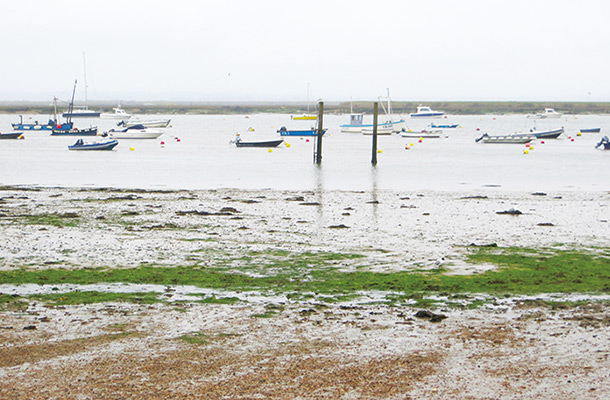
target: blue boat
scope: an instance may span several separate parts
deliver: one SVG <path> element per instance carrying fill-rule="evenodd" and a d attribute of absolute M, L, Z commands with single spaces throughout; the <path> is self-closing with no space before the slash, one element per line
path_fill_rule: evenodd
<path fill-rule="evenodd" d="M 287 129 L 284 125 L 277 132 L 282 136 L 315 136 L 319 135 L 317 129 L 313 128 L 305 130 L 291 130 Z M 322 130 L 322 134 L 326 133 L 327 129 Z"/>
<path fill-rule="evenodd" d="M 580 129 L 580 132 L 583 133 L 599 133 L 601 130 L 601 128 L 583 128 L 585 129 Z"/>
<path fill-rule="evenodd" d="M 604 136 L 600 141 L 600 142 L 596 144 L 595 148 L 602 147 L 603 150 L 610 150 L 610 139 L 607 137 L 609 136 Z"/>
<path fill-rule="evenodd" d="M 432 123 L 430 126 L 431 128 L 436 129 L 454 129 L 459 127 L 459 124 L 436 124 Z"/>
<path fill-rule="evenodd" d="M 111 150 L 118 145 L 118 140 L 115 139 L 103 142 L 89 143 L 84 142 L 83 139 L 78 139 L 73 145 L 69 145 L 68 148 L 70 150 Z"/>
<path fill-rule="evenodd" d="M 54 110 L 54 114 L 50 116 L 48 121 L 45 125 L 36 121 L 33 123 L 23 123 L 23 116 L 19 114 L 20 122 L 11 124 L 14 130 L 25 131 L 31 131 L 29 130 L 38 131 L 51 131 L 54 129 L 72 129 L 72 122 L 61 124 L 58 122 L 57 113 L 57 98 L 54 98 L 53 101 Z"/>
<path fill-rule="evenodd" d="M 61 124 L 57 124 L 52 130 L 51 136 L 97 136 L 97 127 L 92 127 L 85 129 L 81 129 L 75 128 L 72 122 L 70 114 L 67 118 L 67 122 Z M 73 104 L 76 85 L 77 81 L 75 81 L 72 97 L 71 101 L 69 105 L 69 112 L 71 113 L 73 109 Z"/>

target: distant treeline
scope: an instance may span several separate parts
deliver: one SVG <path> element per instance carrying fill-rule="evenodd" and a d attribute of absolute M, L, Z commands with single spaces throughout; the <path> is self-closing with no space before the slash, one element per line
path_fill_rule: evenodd
<path fill-rule="evenodd" d="M 565 114 L 610 114 L 610 102 L 535 102 L 511 101 L 495 102 L 490 101 L 468 102 L 417 102 L 393 101 L 392 106 L 393 114 L 400 114 L 405 115 L 416 111 L 417 105 L 424 104 L 434 109 L 443 111 L 448 114 L 459 115 L 502 114 L 524 114 L 541 112 L 546 108 L 553 108 L 558 112 Z M 154 102 L 122 102 L 122 108 L 132 114 L 245 114 L 266 113 L 299 114 L 307 111 L 307 103 L 240 103 Z M 22 102 L 9 103 L 9 102 L 0 103 L 0 113 L 11 114 L 50 114 L 54 111 L 50 104 Z M 374 103 L 370 101 L 358 101 L 356 102 L 324 102 L 324 109 L 326 114 L 345 114 L 351 111 L 357 112 L 372 113 Z M 106 112 L 112 112 L 112 108 L 116 106 L 116 102 L 110 103 L 99 102 L 90 104 L 90 108 Z"/>

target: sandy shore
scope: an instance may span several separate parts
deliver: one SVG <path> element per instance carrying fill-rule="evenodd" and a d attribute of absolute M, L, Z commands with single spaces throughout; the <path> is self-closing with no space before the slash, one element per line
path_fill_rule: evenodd
<path fill-rule="evenodd" d="M 0 398 L 67 399 L 161 398 L 404 399 L 432 398 L 485 399 L 514 398 L 599 399 L 610 397 L 609 310 L 605 302 L 566 309 L 551 309 L 534 301 L 491 305 L 475 310 L 434 309 L 448 318 L 436 323 L 415 316 L 417 309 L 358 301 L 336 304 L 253 296 L 246 301 L 231 305 L 189 303 L 144 305 L 117 303 L 52 307 L 33 301 L 26 308 L 0 310 Z M 449 273 L 466 274 L 494 267 L 468 265 L 463 258 L 476 245 L 543 247 L 559 245 L 569 248 L 588 249 L 608 245 L 608 192 L 508 193 L 490 187 L 474 193 L 411 192 L 296 192 L 263 190 L 167 191 L 130 191 L 63 189 L 24 190 L 6 187 L 1 193 L 0 269 L 30 268 L 134 267 L 140 265 L 176 266 L 197 263 L 212 268 L 221 259 L 237 260 L 243 253 L 285 250 L 292 252 L 319 251 L 360 254 L 365 257 L 339 261 L 342 270 L 392 271 L 437 268 L 436 261 L 443 256 Z M 62 222 L 78 220 L 74 226 L 33 223 L 33 216 L 63 215 Z M 268 271 L 241 271 L 238 260 L 233 267 L 239 273 L 263 274 Z M 272 304 L 276 313 L 270 318 L 259 318 Z M 1 293 L 10 294 L 18 289 L 4 285 Z M 497 213 L 517 209 L 521 215 Z"/>

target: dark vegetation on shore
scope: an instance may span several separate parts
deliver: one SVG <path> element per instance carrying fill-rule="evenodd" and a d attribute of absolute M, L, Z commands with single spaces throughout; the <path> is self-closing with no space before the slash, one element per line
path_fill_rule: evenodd
<path fill-rule="evenodd" d="M 525 114 L 539 112 L 548 107 L 565 114 L 610 114 L 610 102 L 529 102 L 517 101 L 513 102 L 505 101 L 501 102 L 491 101 L 451 102 L 393 101 L 392 105 L 394 114 L 406 115 L 416 110 L 417 105 L 424 104 L 452 115 L 511 114 Z M 134 114 L 190 114 L 194 115 L 275 113 L 288 114 L 300 114 L 306 112 L 308 104 L 292 102 L 283 103 L 277 102 L 222 103 L 200 102 L 122 102 L 122 107 L 128 112 Z M 0 113 L 17 114 L 50 114 L 54 111 L 50 102 L 0 102 Z M 324 102 L 325 114 L 348 114 L 352 107 L 354 112 L 372 113 L 373 101 L 357 101 L 352 103 L 348 102 Z M 101 111 L 110 112 L 117 102 L 91 102 L 90 108 Z"/>

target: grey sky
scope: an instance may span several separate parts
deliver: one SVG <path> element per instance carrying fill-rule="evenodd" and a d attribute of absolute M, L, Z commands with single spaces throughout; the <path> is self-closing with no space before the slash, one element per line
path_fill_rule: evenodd
<path fill-rule="evenodd" d="M 322 0 L 294 1 L 257 0 L 175 1 L 0 0 L 3 29 L 0 41 L 4 59 L 0 64 L 0 100 L 50 100 L 54 96 L 69 100 L 74 79 L 78 79 L 77 98 L 83 99 L 83 52 L 86 56 L 89 100 L 286 101 L 305 100 L 310 83 L 310 100 L 371 100 L 385 94 L 388 87 L 394 100 L 503 100 L 610 101 L 610 82 L 607 71 L 610 63 L 610 1 L 527 0 L 345 1 Z"/>

